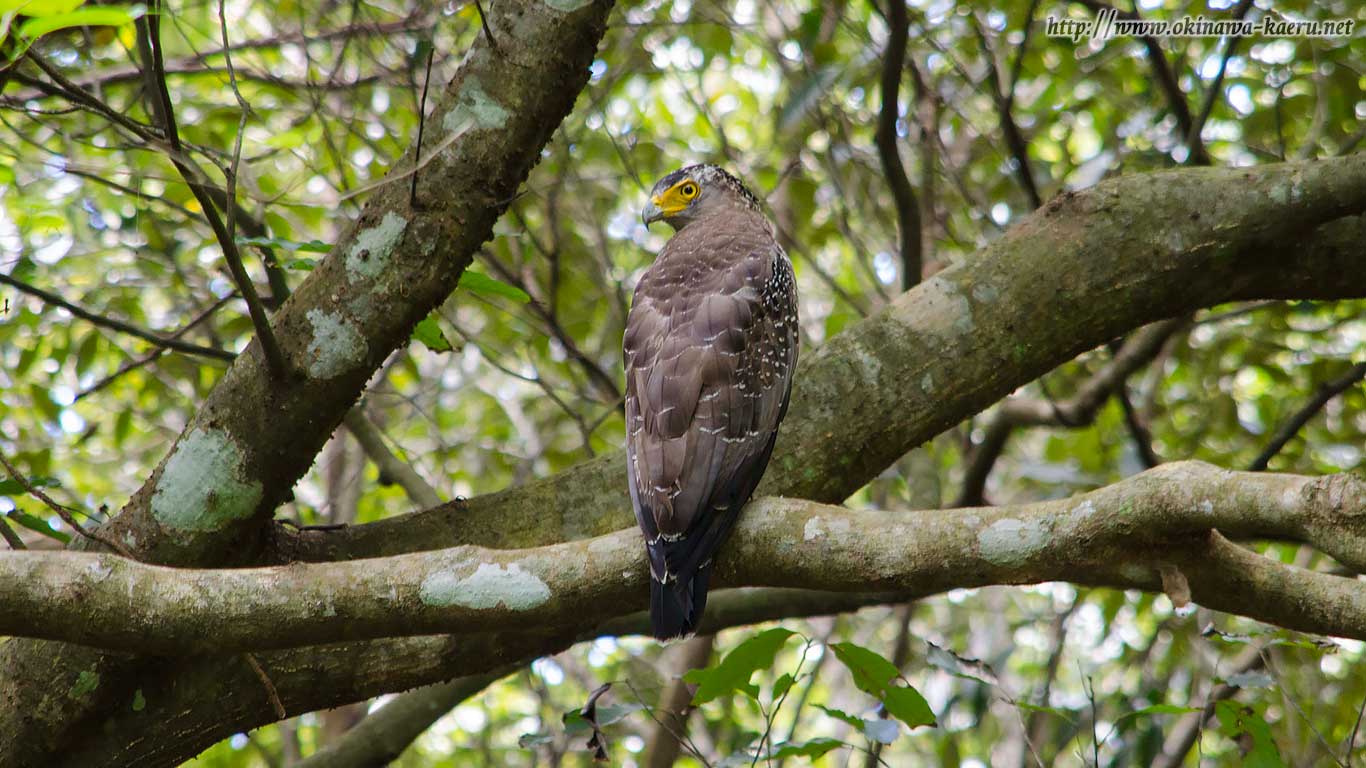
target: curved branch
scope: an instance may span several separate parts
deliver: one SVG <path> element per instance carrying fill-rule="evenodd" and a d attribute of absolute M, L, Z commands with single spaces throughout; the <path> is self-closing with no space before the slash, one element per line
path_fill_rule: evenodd
<path fill-rule="evenodd" d="M 1018 506 L 918 512 L 856 511 L 798 500 L 764 499 L 749 506 L 718 566 L 717 585 L 925 594 L 957 588 L 1067 580 L 1103 586 L 1161 589 L 1168 565 L 1184 572 L 1194 599 L 1212 607 L 1301 630 L 1366 639 L 1366 593 L 1351 579 L 1296 569 L 1228 543 L 1214 528 L 1236 538 L 1271 538 L 1309 543 L 1354 568 L 1366 569 L 1366 481 L 1345 474 L 1322 477 L 1225 472 L 1201 463 L 1183 462 L 1161 467 L 1082 496 Z M 605 536 L 526 550 L 494 550 L 468 546 L 371 560 L 232 570 L 182 570 L 141 563 L 106 554 L 24 551 L 0 558 L 0 580 L 13 586 L 0 594 L 0 633 L 66 641 L 118 650 L 173 655 L 267 650 L 334 641 L 426 634 L 558 629 L 579 632 L 643 603 L 646 573 L 637 531 L 630 529 Z"/>
<path fill-rule="evenodd" d="M 486 633 L 457 637 L 435 636 L 389 639 L 360 643 L 342 643 L 255 654 L 279 691 L 288 713 L 295 714 L 364 700 L 384 693 L 457 677 L 478 676 L 507 663 L 524 665 L 539 656 L 560 652 L 577 642 L 603 635 L 641 634 L 648 631 L 648 617 L 643 610 L 577 634 L 560 632 Z M 146 768 L 171 768 L 230 735 L 276 721 L 255 673 L 243 662 L 205 664 L 201 657 L 175 662 L 169 671 L 143 682 L 145 707 L 115 706 L 106 721 L 110 727 L 88 730 L 79 744 L 67 746 L 61 765 L 137 765 Z M 897 595 L 878 593 L 847 594 L 775 589 L 722 590 L 711 598 L 700 631 L 707 633 L 779 618 L 798 618 L 852 611 L 870 605 L 896 601 Z"/>

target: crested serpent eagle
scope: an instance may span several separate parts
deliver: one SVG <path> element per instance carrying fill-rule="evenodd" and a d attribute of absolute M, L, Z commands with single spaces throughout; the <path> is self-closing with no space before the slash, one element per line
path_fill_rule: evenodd
<path fill-rule="evenodd" d="M 714 165 L 693 165 L 668 174 L 655 185 L 643 215 L 644 223 L 665 220 L 676 232 L 637 284 L 624 336 L 628 473 L 632 505 L 644 535 L 651 573 L 651 621 L 653 634 L 662 640 L 694 633 L 703 612 L 713 559 L 760 480 L 770 459 L 779 424 L 787 409 L 798 344 L 797 294 L 791 265 L 756 197 L 736 178 Z"/>

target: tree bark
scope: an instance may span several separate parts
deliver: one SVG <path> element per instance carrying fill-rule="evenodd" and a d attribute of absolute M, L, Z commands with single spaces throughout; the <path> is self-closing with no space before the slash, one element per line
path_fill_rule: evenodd
<path fill-rule="evenodd" d="M 1025 505 L 914 512 L 858 511 L 800 500 L 767 498 L 751 503 L 718 561 L 714 584 L 720 587 L 758 586 L 918 595 L 960 588 L 1059 581 L 1171 592 L 1174 567 L 1190 596 L 1207 606 L 1307 632 L 1366 639 L 1366 595 L 1352 579 L 1291 568 L 1211 536 L 1212 529 L 1237 539 L 1272 539 L 1310 544 L 1355 570 L 1366 571 L 1366 481 L 1348 474 L 1318 477 L 1222 471 L 1198 462 L 1176 462 L 1081 496 Z M 604 623 L 644 605 L 648 577 L 634 528 L 599 537 L 523 550 L 495 550 L 468 546 L 361 561 L 243 569 L 185 570 L 139 563 L 110 554 L 22 551 L 0 558 L 0 582 L 12 585 L 0 594 L 0 633 L 61 640 L 111 649 L 179 656 L 271 650 L 329 642 L 443 633 L 460 638 L 490 632 L 575 632 Z"/>

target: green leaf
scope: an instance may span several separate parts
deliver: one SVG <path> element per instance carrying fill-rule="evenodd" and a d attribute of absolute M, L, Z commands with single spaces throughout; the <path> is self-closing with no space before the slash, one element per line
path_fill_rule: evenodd
<path fill-rule="evenodd" d="M 475 293 L 498 296 L 511 299 L 520 303 L 528 303 L 532 298 L 521 289 L 472 270 L 466 269 L 462 274 L 459 281 L 459 286 Z"/>
<path fill-rule="evenodd" d="M 837 739 L 822 737 L 802 742 L 789 742 L 778 745 L 777 749 L 771 755 L 771 759 L 781 759 L 797 757 L 819 758 L 832 751 L 845 745 L 845 743 Z"/>
<path fill-rule="evenodd" d="M 416 327 L 411 338 L 421 343 L 433 352 L 440 353 L 453 351 L 454 347 L 445 336 L 438 323 L 436 314 L 433 313 L 420 322 Z"/>
<path fill-rule="evenodd" d="M 937 725 L 936 719 L 926 700 L 914 687 L 889 686 L 882 700 L 889 714 L 901 721 L 911 728 Z"/>
<path fill-rule="evenodd" d="M 124 7 L 112 6 L 81 8 L 65 13 L 29 19 L 19 26 L 18 33 L 25 38 L 34 39 L 54 31 L 68 28 L 92 26 L 124 26 L 145 14 L 145 7 L 138 5 Z"/>
<path fill-rule="evenodd" d="M 852 643 L 838 643 L 830 646 L 840 661 L 849 669 L 857 687 L 881 701 L 889 714 L 913 728 L 924 725 L 936 725 L 936 720 L 925 699 L 913 687 L 896 685 L 901 675 L 892 663 L 873 651 Z"/>
<path fill-rule="evenodd" d="M 1015 702 L 1014 706 L 1019 709 L 1028 712 L 1036 712 L 1048 714 L 1058 717 L 1069 723 L 1075 725 L 1076 722 L 1071 713 L 1060 708 L 1033 704 L 1022 702 Z"/>
<path fill-rule="evenodd" d="M 286 269 L 297 271 L 312 271 L 316 266 L 316 260 L 304 258 L 295 258 L 285 262 L 281 265 Z"/>
<path fill-rule="evenodd" d="M 254 237 L 244 237 L 240 236 L 234 239 L 238 245 L 277 248 L 285 250 L 319 253 L 328 253 L 331 249 L 330 245 L 316 239 L 304 242 L 278 238 Z"/>
<path fill-rule="evenodd" d="M 863 725 L 863 719 L 838 709 L 817 704 L 815 706 L 826 714 L 847 724 L 857 729 L 862 729 Z"/>
<path fill-rule="evenodd" d="M 853 643 L 844 642 L 834 644 L 830 646 L 838 658 L 849 670 L 853 677 L 856 686 L 861 690 L 880 699 L 882 692 L 893 681 L 900 677 L 898 670 L 892 663 L 880 655 L 866 648 Z"/>
<path fill-rule="evenodd" d="M 1251 738 L 1252 746 L 1243 756 L 1240 764 L 1246 768 L 1284 768 L 1285 764 L 1280 755 L 1269 727 L 1260 711 L 1231 700 L 1226 700 L 1216 703 L 1216 714 L 1219 720 L 1221 733 L 1233 741 L 1245 734 Z"/>
<path fill-rule="evenodd" d="M 695 705 L 701 705 L 740 688 L 753 698 L 757 698 L 757 689 L 748 682 L 755 671 L 772 667 L 778 651 L 796 633 L 780 627 L 762 632 L 745 640 L 737 646 L 715 667 L 692 670 L 684 675 L 684 679 L 699 686 L 691 702 Z"/>
<path fill-rule="evenodd" d="M 40 17 L 58 15 L 68 13 L 78 8 L 83 4 L 85 0 L 0 0 L 0 14 L 15 11 L 22 15 L 32 17 Z"/>
<path fill-rule="evenodd" d="M 1198 707 L 1189 707 L 1167 704 L 1157 704 L 1134 711 L 1122 717 L 1129 717 L 1162 714 L 1178 714 L 1195 713 L 1203 710 Z"/>
<path fill-rule="evenodd" d="M 139 688 L 135 690 L 132 703 L 132 711 L 141 711 L 145 709 L 146 703 L 142 689 Z"/>
<path fill-rule="evenodd" d="M 785 673 L 774 682 L 772 690 L 772 698 L 776 701 L 785 695 L 795 682 L 795 678 L 789 673 Z"/>
<path fill-rule="evenodd" d="M 44 536 L 58 541 L 64 544 L 69 543 L 71 536 L 51 528 L 45 521 L 16 508 L 7 513 L 7 517 L 20 525 Z"/>
<path fill-rule="evenodd" d="M 17 480 L 10 478 L 0 480 L 0 495 L 21 495 L 27 493 L 27 489 Z M 36 476 L 28 479 L 29 484 L 37 488 L 60 487 L 61 483 L 57 478 Z"/>

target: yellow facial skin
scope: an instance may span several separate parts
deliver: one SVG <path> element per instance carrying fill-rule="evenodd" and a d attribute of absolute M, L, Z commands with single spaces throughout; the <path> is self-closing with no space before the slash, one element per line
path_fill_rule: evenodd
<path fill-rule="evenodd" d="M 646 225 L 653 221 L 670 217 L 682 212 L 700 193 L 700 186 L 693 179 L 684 179 L 659 195 L 653 196 L 644 216 Z"/>

